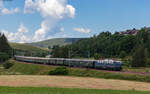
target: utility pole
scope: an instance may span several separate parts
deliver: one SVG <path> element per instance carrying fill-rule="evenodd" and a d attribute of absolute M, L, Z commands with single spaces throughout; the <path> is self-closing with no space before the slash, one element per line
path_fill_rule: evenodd
<path fill-rule="evenodd" d="M 88 51 L 88 58 L 90 58 L 90 51 Z"/>
<path fill-rule="evenodd" d="M 68 52 L 68 58 L 70 58 L 70 49 Z"/>
<path fill-rule="evenodd" d="M 71 58 L 72 57 L 72 53 L 70 52 L 72 52 L 72 48 L 70 48 L 69 52 L 68 50 L 68 54 L 69 56 L 67 57 Z"/>
<path fill-rule="evenodd" d="M 12 58 L 14 55 L 14 49 L 12 49 Z"/>
<path fill-rule="evenodd" d="M 70 60 L 70 50 L 68 50 L 68 57 Z M 70 67 L 70 61 L 69 59 L 69 64 L 68 64 Z"/>

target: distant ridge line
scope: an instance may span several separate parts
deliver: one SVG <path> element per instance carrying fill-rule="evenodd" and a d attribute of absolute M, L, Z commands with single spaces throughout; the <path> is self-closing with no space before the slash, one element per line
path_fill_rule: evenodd
<path fill-rule="evenodd" d="M 76 42 L 82 39 L 87 39 L 85 38 L 53 38 L 55 39 L 50 39 L 42 41 L 30 43 L 26 43 L 26 44 L 38 47 L 47 48 L 50 46 L 53 47 L 51 46 L 57 45 L 61 46 L 65 45 L 70 44 L 73 42 Z"/>

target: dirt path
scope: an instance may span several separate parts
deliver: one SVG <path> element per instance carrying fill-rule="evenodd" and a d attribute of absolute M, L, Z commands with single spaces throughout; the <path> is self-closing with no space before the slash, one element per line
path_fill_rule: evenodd
<path fill-rule="evenodd" d="M 20 75 L 9 75 L 7 76 L 0 76 L 0 86 L 25 86 L 42 87 L 57 87 L 74 88 L 85 88 L 102 89 L 106 89 L 129 90 L 135 90 L 150 91 L 150 83 L 139 82 L 127 81 L 121 80 L 99 79 L 93 78 L 77 77 L 59 76 L 38 76 Z"/>

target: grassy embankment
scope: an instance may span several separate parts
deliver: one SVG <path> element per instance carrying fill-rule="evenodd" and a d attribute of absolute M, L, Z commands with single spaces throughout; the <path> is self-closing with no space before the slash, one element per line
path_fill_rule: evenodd
<path fill-rule="evenodd" d="M 123 67 L 124 71 L 134 72 L 138 72 L 149 73 L 150 75 L 150 68 L 148 67 L 135 68 L 124 67 L 124 69 Z"/>
<path fill-rule="evenodd" d="M 144 75 L 128 73 L 116 72 L 107 72 L 98 70 L 77 68 L 69 68 L 69 74 L 67 75 L 72 76 L 89 77 L 101 78 L 110 79 L 117 79 L 126 80 L 137 81 L 146 82 L 150 82 L 150 75 Z M 58 66 L 51 66 L 41 65 L 31 64 L 23 63 L 12 60 L 9 61 L 14 63 L 14 64 L 11 68 L 6 70 L 7 69 L 3 69 L 2 65 L 0 68 L 0 74 L 3 75 L 13 74 L 30 75 L 48 75 L 48 72 L 56 68 Z"/>
<path fill-rule="evenodd" d="M 105 90 L 89 89 L 75 89 L 71 88 L 73 89 L 69 88 L 71 89 L 65 88 L 54 88 L 38 87 L 0 87 L 0 94 L 149 94 L 149 92 L 136 91 L 132 90 L 134 91 L 129 91 L 113 90 Z"/>
<path fill-rule="evenodd" d="M 64 45 L 71 44 L 73 40 L 75 42 L 81 39 L 84 39 L 82 38 L 53 38 L 55 39 L 50 39 L 38 42 L 28 43 L 26 44 L 32 45 L 38 47 L 46 48 L 51 47 L 53 47 L 55 45 L 63 46 Z"/>
<path fill-rule="evenodd" d="M 48 50 L 44 48 L 37 47 L 26 44 L 13 43 L 9 43 L 12 48 L 14 49 L 26 51 L 37 52 L 47 52 Z"/>

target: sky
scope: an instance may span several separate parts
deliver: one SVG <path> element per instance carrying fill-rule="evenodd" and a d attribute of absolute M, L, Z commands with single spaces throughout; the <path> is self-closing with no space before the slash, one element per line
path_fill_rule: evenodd
<path fill-rule="evenodd" d="M 150 5 L 150 0 L 0 0 L 0 32 L 4 33 L 7 37 L 9 41 L 14 42 L 23 43 L 40 41 L 48 39 L 57 38 L 67 38 L 71 37 L 78 38 L 92 37 L 94 35 L 104 31 L 109 31 L 113 33 L 117 31 L 123 31 L 127 29 L 137 28 L 138 29 L 144 27 L 144 26 L 149 27 L 150 25 L 150 11 L 149 13 L 150 8 L 149 3 Z"/>

